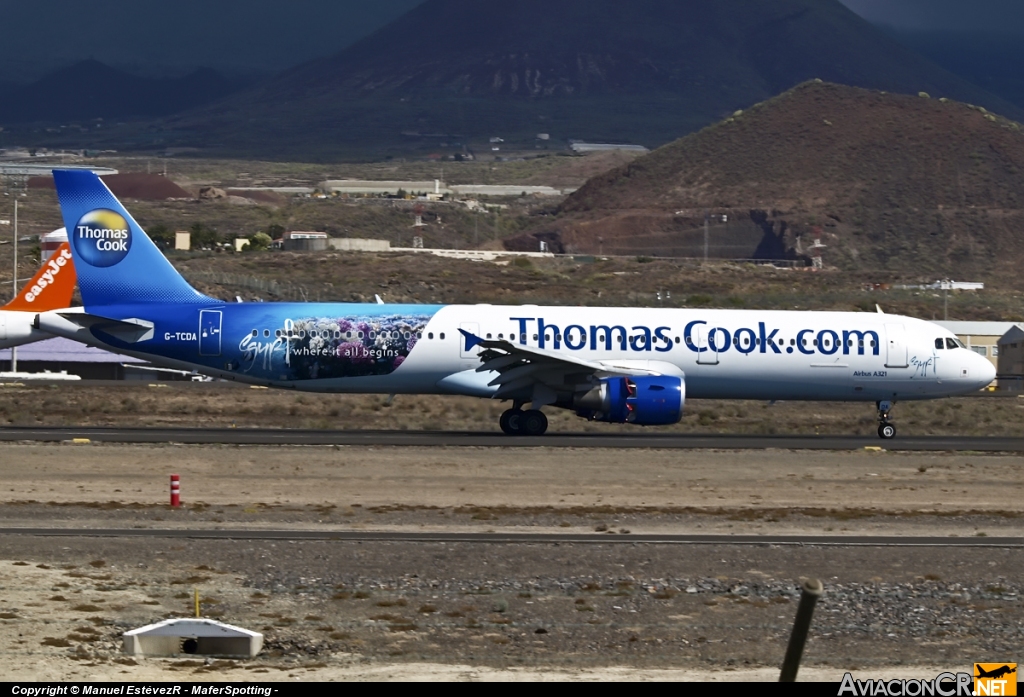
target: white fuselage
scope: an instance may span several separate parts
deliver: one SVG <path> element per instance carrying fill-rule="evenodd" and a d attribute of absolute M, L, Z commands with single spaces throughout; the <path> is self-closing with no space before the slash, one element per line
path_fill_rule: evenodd
<path fill-rule="evenodd" d="M 10 348 L 39 341 L 53 337 L 53 335 L 41 331 L 33 326 L 37 313 L 29 312 L 0 310 L 0 349 Z"/>
<path fill-rule="evenodd" d="M 290 341 L 273 338 L 275 328 L 300 318 L 291 314 L 317 315 L 317 305 L 289 305 L 276 310 L 273 304 L 224 305 L 224 357 L 205 360 L 192 349 L 169 354 L 145 341 L 128 346 L 111 346 L 52 312 L 40 316 L 42 327 L 50 332 L 166 365 L 244 382 L 320 392 L 405 394 L 430 393 L 493 396 L 495 373 L 475 371 L 481 364 L 477 346 L 467 351 L 461 329 L 484 339 L 502 340 L 562 355 L 683 377 L 688 398 L 873 401 L 927 399 L 975 392 L 991 383 L 996 374 L 988 360 L 955 343 L 955 335 L 933 323 L 897 315 L 835 312 L 457 305 L 429 308 L 430 318 L 404 362 L 388 375 L 323 379 L 285 379 L 245 363 L 223 369 L 241 339 L 250 356 L 285 355 L 294 350 Z M 256 320 L 240 319 L 258 310 L 271 319 L 264 327 Z M 143 318 L 156 323 L 155 337 L 164 335 L 159 313 Z M 258 351 L 251 351 L 250 328 L 260 334 Z M 233 323 L 239 327 L 239 338 L 226 329 Z M 337 317 L 345 305 L 329 308 Z"/>
<path fill-rule="evenodd" d="M 863 401 L 926 399 L 973 392 L 990 384 L 996 375 L 989 361 L 964 347 L 948 348 L 955 335 L 932 323 L 904 316 L 867 313 L 563 307 L 446 306 L 433 317 L 426 330 L 435 338 L 423 338 L 404 365 L 390 377 L 398 381 L 413 374 L 447 376 L 478 368 L 477 349 L 466 353 L 459 327 L 485 338 L 506 338 L 532 346 L 590 359 L 629 365 L 662 365 L 670 375 L 672 366 L 685 376 L 687 397 L 780 400 L 840 400 Z M 463 387 L 452 390 L 485 396 L 489 373 L 473 381 L 472 373 L 464 373 Z"/>

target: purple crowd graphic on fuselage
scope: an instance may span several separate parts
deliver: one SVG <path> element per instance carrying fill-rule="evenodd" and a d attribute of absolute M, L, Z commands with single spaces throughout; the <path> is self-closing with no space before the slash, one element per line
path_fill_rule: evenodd
<path fill-rule="evenodd" d="M 430 315 L 366 315 L 346 318 L 305 318 L 285 321 L 283 327 L 270 336 L 248 334 L 240 341 L 241 361 L 239 371 L 254 374 L 264 373 L 275 379 L 311 380 L 388 375 L 401 366 L 422 336 Z"/>

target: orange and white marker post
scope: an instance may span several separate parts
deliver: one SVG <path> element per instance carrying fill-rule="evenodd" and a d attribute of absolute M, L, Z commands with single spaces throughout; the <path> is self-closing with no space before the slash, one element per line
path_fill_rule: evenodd
<path fill-rule="evenodd" d="M 170 505 L 173 507 L 180 507 L 180 478 L 178 474 L 170 474 Z"/>

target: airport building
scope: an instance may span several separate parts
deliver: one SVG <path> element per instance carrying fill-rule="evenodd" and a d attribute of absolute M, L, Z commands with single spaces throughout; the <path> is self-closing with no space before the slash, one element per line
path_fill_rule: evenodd
<path fill-rule="evenodd" d="M 273 241 L 273 247 L 287 251 L 324 251 L 328 248 L 329 237 L 326 232 L 308 231 L 293 231 L 284 233 L 283 237 Z"/>
<path fill-rule="evenodd" d="M 1019 324 L 1014 324 L 998 341 L 998 381 L 1000 389 L 1012 392 L 1024 392 L 1024 330 Z"/>
<path fill-rule="evenodd" d="M 57 337 L 17 348 L 17 373 L 58 374 L 65 372 L 70 376 L 92 380 L 159 380 L 189 379 L 181 374 L 152 370 L 150 363 L 136 358 L 115 354 L 85 345 L 69 339 Z M 0 372 L 12 372 L 12 349 L 2 349 L 0 353 Z"/>
<path fill-rule="evenodd" d="M 576 189 L 558 189 L 546 186 L 483 184 L 447 185 L 439 180 L 427 181 L 376 181 L 354 180 L 329 180 L 320 183 L 318 188 L 325 194 L 336 194 L 374 196 L 396 196 L 401 192 L 417 196 L 422 195 L 429 199 L 437 200 L 446 195 L 459 197 L 472 196 L 517 197 L 524 194 L 530 196 L 559 196 L 570 193 Z"/>

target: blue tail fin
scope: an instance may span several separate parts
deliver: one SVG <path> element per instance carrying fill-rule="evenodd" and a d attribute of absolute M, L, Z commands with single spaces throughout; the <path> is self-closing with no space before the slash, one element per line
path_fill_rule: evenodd
<path fill-rule="evenodd" d="M 193 289 L 170 263 L 96 174 L 86 171 L 54 170 L 53 174 L 60 204 L 73 255 L 83 302 L 86 308 L 104 305 L 139 303 L 159 303 L 188 304 L 217 302 Z"/>

